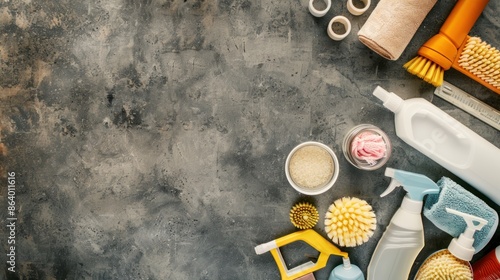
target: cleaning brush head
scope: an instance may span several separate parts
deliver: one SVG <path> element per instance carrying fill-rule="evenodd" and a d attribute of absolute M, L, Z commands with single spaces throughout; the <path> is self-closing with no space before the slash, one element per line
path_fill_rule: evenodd
<path fill-rule="evenodd" d="M 352 247 L 366 243 L 373 234 L 376 227 L 376 216 L 370 205 L 364 200 L 357 198 L 344 197 L 337 200 L 328 208 L 325 219 L 325 230 L 327 234 L 332 241 L 340 246 Z"/>
<path fill-rule="evenodd" d="M 491 85 L 497 89 L 500 89 L 500 51 L 483 41 L 477 37 L 469 37 L 462 52 L 458 61 L 458 65 L 471 73 L 480 79 Z"/>
<path fill-rule="evenodd" d="M 316 208 L 311 204 L 306 202 L 302 202 L 293 206 L 290 212 L 290 220 L 294 226 L 300 229 L 310 229 L 314 227 L 317 223 L 319 219 L 319 214 Z"/>
<path fill-rule="evenodd" d="M 415 280 L 444 280 L 448 279 L 461 280 L 472 280 L 473 278 L 472 270 L 468 262 L 459 259 L 455 257 L 447 250 L 443 250 L 436 253 L 429 257 L 419 269 L 415 278 Z"/>
<path fill-rule="evenodd" d="M 406 70 L 412 74 L 417 76 L 427 82 L 437 87 L 442 85 L 444 78 L 444 69 L 440 66 L 434 62 L 426 58 L 421 56 L 417 56 L 403 65 Z"/>

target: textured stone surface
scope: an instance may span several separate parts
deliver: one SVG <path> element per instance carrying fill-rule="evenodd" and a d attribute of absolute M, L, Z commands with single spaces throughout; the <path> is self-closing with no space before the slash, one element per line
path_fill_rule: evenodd
<path fill-rule="evenodd" d="M 0 164 L 2 168 L 1 220 L 7 219 L 7 170 L 16 172 L 17 227 L 16 232 L 16 275 L 3 269 L 1 277 L 10 279 L 280 279 L 271 254 L 255 255 L 254 246 L 295 231 L 287 216 L 295 202 L 305 200 L 313 202 L 320 212 L 320 223 L 314 228 L 325 236 L 322 221 L 330 203 L 343 196 L 355 196 L 368 201 L 377 213 L 378 228 L 370 241 L 356 248 L 345 248 L 353 262 L 365 272 L 376 244 L 404 195 L 401 189 L 385 198 L 378 198 L 389 182 L 382 169 L 370 172 L 354 169 L 342 156 L 342 138 L 349 129 L 360 123 L 371 123 L 383 129 L 393 141 L 393 155 L 386 166 L 422 173 L 436 180 L 445 174 L 480 196 L 464 182 L 400 140 L 395 134 L 393 116 L 371 94 L 377 84 L 406 98 L 420 96 L 431 100 L 433 88 L 402 69 L 402 65 L 414 56 L 421 45 L 438 30 L 456 1 L 439 0 L 399 60 L 387 61 L 369 50 L 357 40 L 356 34 L 378 1 L 373 1 L 369 12 L 357 18 L 349 14 L 345 2 L 335 0 L 327 16 L 316 20 L 307 10 L 307 1 L 183 0 L 36 1 L 30 0 L 8 0 L 0 2 Z M 288 185 L 283 168 L 287 154 L 295 145 L 308 140 L 320 141 L 333 148 L 341 162 L 339 179 L 331 191 L 315 197 L 301 196 Z M 491 1 L 471 32 L 495 46 L 500 46 L 500 3 Z M 494 144 L 500 146 L 499 131 L 436 97 L 432 102 Z M 500 110 L 500 97 L 453 70 L 448 70 L 446 79 Z M 447 246 L 451 238 L 424 219 L 427 245 L 417 259 L 411 275 L 430 252 Z M 344 15 L 352 21 L 352 32 L 344 41 L 334 42 L 326 34 L 326 26 L 333 15 Z M 304 262 L 312 254 L 300 246 L 284 247 L 285 258 L 291 266 Z M 327 279 L 332 268 L 341 263 L 340 257 L 331 257 L 326 268 L 315 273 L 317 279 Z M 1 232 L 0 245 L 7 250 L 7 232 Z M 490 244 L 478 257 L 498 244 Z"/>

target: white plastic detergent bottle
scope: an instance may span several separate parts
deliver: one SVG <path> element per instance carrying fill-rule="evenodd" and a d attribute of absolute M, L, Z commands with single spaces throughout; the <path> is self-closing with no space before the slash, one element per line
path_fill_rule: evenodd
<path fill-rule="evenodd" d="M 395 94 L 377 86 L 373 93 L 378 98 L 383 101 L 383 105 L 395 114 L 395 123 L 396 133 L 402 140 L 456 175 L 486 195 L 500 206 L 500 174 L 499 170 L 500 162 L 500 149 L 480 136 L 464 125 L 431 103 L 422 98 L 413 98 L 404 100 Z"/>
<path fill-rule="evenodd" d="M 423 199 L 426 194 L 437 194 L 440 190 L 439 186 L 429 178 L 423 175 L 405 171 L 390 168 L 386 168 L 385 175 L 392 178 L 391 183 L 384 193 L 381 194 L 382 197 L 390 193 L 398 186 L 402 186 L 407 192 L 400 207 L 395 213 L 382 237 L 378 243 L 370 262 L 367 271 L 367 280 L 397 280 L 408 279 L 411 268 L 418 254 L 424 246 L 424 232 L 421 214 L 423 203 Z"/>

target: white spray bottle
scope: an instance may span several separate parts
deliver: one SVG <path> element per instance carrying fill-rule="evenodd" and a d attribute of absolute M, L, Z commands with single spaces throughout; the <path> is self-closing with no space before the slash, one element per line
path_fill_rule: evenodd
<path fill-rule="evenodd" d="M 431 103 L 422 98 L 413 98 L 404 100 L 395 94 L 377 86 L 373 93 L 378 98 L 383 101 L 383 105 L 395 114 L 395 123 L 396 133 L 402 140 L 456 175 L 489 197 L 500 206 L 500 174 L 498 170 L 500 163 L 500 149 L 480 136 L 464 125 Z"/>
<path fill-rule="evenodd" d="M 445 208 L 448 213 L 460 216 L 465 220 L 467 226 L 464 232 L 457 238 L 453 238 L 447 249 L 440 250 L 432 254 L 427 258 L 419 269 L 415 278 L 415 280 L 422 280 L 431 279 L 435 280 L 446 279 L 473 279 L 473 273 L 472 268 L 469 262 L 475 253 L 475 248 L 472 246 L 474 242 L 473 236 L 476 231 L 480 230 L 487 224 L 487 220 L 449 208 Z"/>
<path fill-rule="evenodd" d="M 367 274 L 367 280 L 396 280 L 407 279 L 414 261 L 421 250 L 424 246 L 424 232 L 421 214 L 423 203 L 423 199 L 426 194 L 437 194 L 440 190 L 439 186 L 429 178 L 423 175 L 390 168 L 386 168 L 385 175 L 392 178 L 390 185 L 381 196 L 385 196 L 394 190 L 398 186 L 402 186 L 407 192 L 400 207 L 395 213 L 382 237 L 378 243 L 368 267 Z"/>

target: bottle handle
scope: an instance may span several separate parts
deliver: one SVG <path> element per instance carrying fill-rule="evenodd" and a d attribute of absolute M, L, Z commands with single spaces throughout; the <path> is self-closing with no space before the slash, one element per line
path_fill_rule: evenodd
<path fill-rule="evenodd" d="M 456 128 L 455 124 L 458 124 L 458 122 L 450 117 L 448 116 L 438 116 L 435 114 L 429 111 L 426 111 L 417 113 L 433 120 L 434 123 L 438 124 L 439 127 L 448 132 L 454 136 L 458 139 L 467 139 L 466 135 L 459 129 Z"/>

